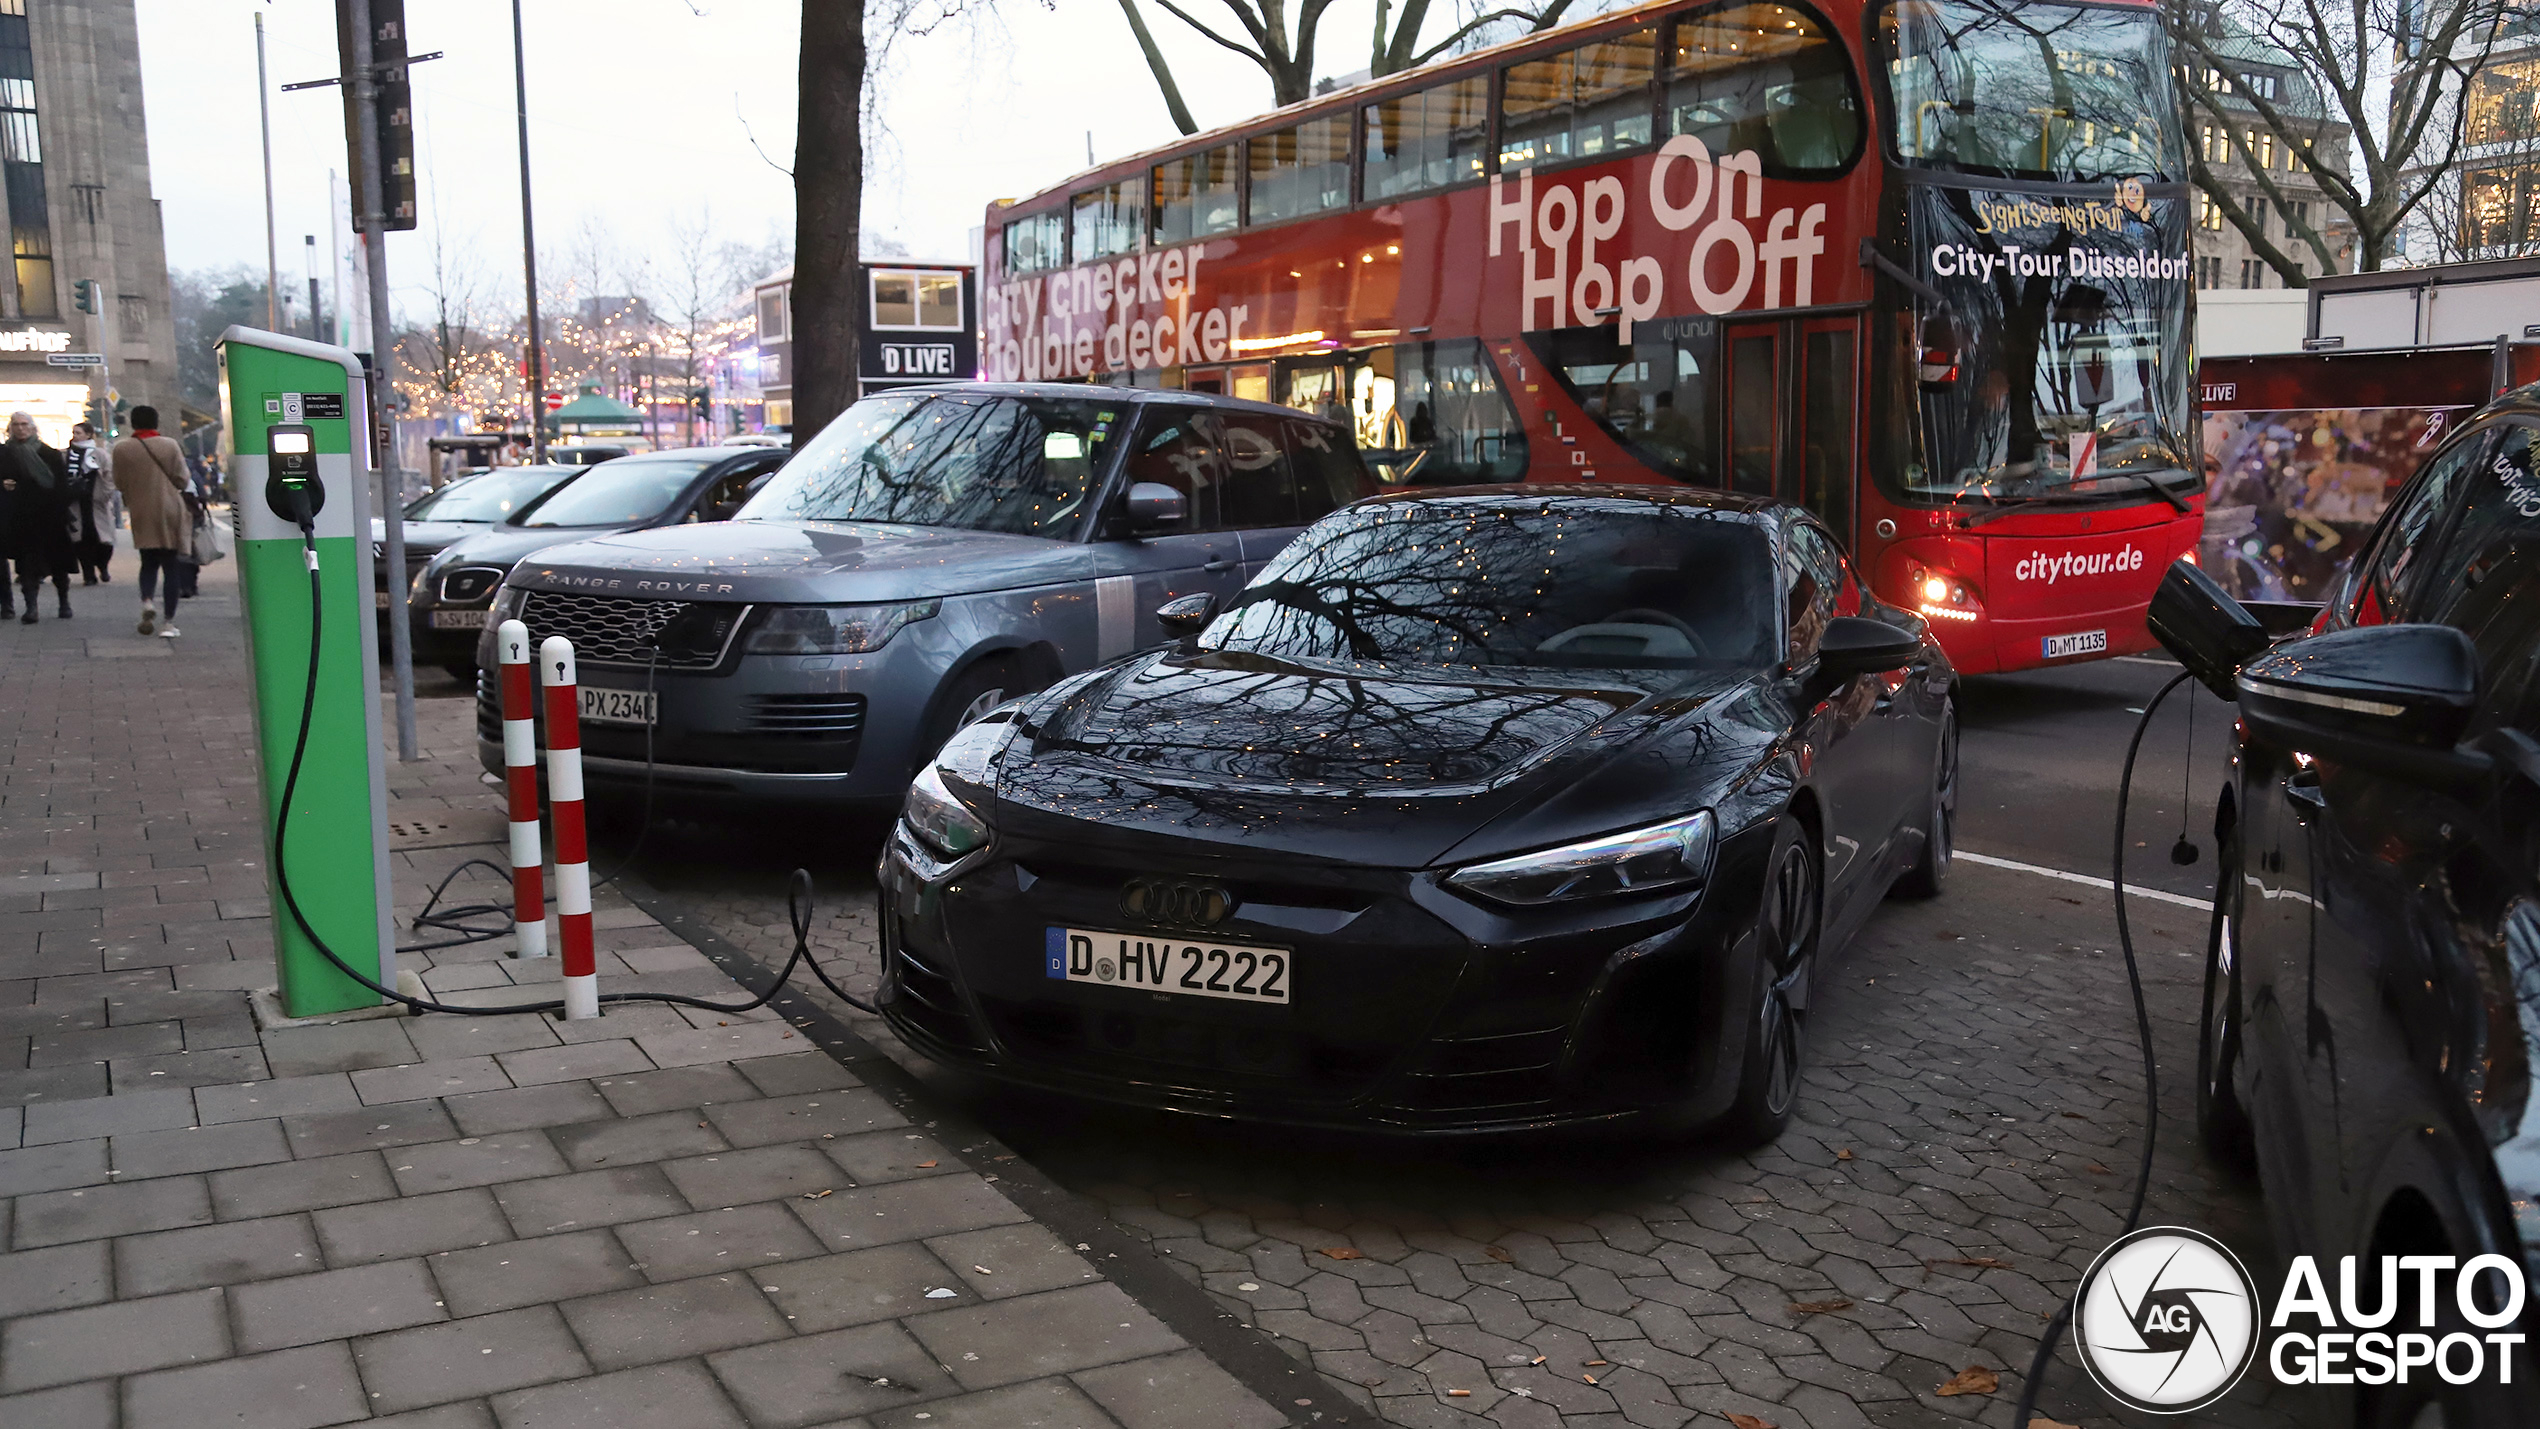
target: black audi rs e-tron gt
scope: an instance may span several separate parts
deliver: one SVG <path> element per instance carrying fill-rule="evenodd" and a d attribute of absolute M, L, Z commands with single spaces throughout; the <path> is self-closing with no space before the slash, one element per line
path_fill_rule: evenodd
<path fill-rule="evenodd" d="M 1065 1093 L 1193 1113 L 1283 1123 L 1451 1134 L 1637 1118 L 1757 1140 L 1775 1136 L 1792 1115 L 1819 970 L 1889 890 L 1936 894 L 1950 866 L 1957 744 L 1950 666 L 1920 618 L 1871 598 L 1823 525 L 1791 505 L 1692 489 L 1530 486 L 1407 493 L 1364 501 L 1313 524 L 1219 610 L 1197 595 L 1161 609 L 1175 643 L 1074 677 L 967 726 L 918 775 L 883 856 L 883 1012 L 906 1041 L 942 1062 Z"/>

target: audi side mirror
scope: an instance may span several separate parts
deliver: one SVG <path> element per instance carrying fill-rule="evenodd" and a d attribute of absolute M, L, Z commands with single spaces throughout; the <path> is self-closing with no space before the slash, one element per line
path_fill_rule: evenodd
<path fill-rule="evenodd" d="M 1818 669 L 1821 677 L 1844 677 L 1890 670 L 1909 664 L 1922 653 L 1922 641 L 1910 631 L 1880 620 L 1856 616 L 1841 616 L 1830 619 L 1817 647 Z"/>
<path fill-rule="evenodd" d="M 1155 534 L 1182 525 L 1186 520 L 1187 508 L 1184 496 L 1170 486 L 1153 482 L 1138 482 L 1129 487 L 1123 502 L 1123 512 L 1131 535 Z"/>
<path fill-rule="evenodd" d="M 1188 639 L 1197 636 L 1207 625 L 1215 613 L 1216 599 L 1213 594 L 1201 593 L 1178 598 L 1158 607 L 1155 614 L 1167 638 Z"/>
<path fill-rule="evenodd" d="M 2251 732 L 2280 747 L 2337 763 L 2413 780 L 2441 783 L 2475 781 L 2495 772 L 2490 755 L 2458 744 L 2475 707 L 2479 678 L 2479 655 L 2466 633 L 2443 625 L 2405 624 L 2361 627 L 2288 642 L 2245 664 L 2236 676 L 2239 714 Z"/>

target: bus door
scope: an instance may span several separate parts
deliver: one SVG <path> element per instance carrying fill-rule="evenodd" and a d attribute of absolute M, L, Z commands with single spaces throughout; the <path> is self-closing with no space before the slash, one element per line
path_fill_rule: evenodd
<path fill-rule="evenodd" d="M 1790 501 L 1817 513 L 1849 548 L 1853 542 L 1853 483 L 1856 473 L 1858 322 L 1852 315 L 1731 324 L 1725 330 L 1729 490 Z"/>
<path fill-rule="evenodd" d="M 1725 326 L 1727 403 L 1728 491 L 1771 497 L 1782 492 L 1784 406 L 1783 354 L 1786 322 L 1735 323 Z"/>

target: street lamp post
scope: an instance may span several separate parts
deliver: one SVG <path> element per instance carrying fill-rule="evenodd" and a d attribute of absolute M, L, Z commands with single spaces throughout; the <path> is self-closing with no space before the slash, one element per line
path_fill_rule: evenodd
<path fill-rule="evenodd" d="M 399 760 L 409 763 L 419 757 L 414 698 L 400 476 L 392 435 L 391 394 L 386 388 L 393 336 L 385 255 L 387 224 L 375 66 L 375 37 L 370 0 L 349 0 L 354 43 L 353 70 L 357 142 L 362 160 L 361 226 L 366 248 L 372 352 L 367 382 L 371 398 L 372 439 L 381 453 L 383 549 L 390 598 L 389 629 Z"/>
<path fill-rule="evenodd" d="M 528 388 L 533 462 L 544 463 L 547 455 L 545 399 L 546 391 L 535 248 L 521 0 L 513 0 L 512 11 L 515 48 L 515 69 L 526 301 Z"/>

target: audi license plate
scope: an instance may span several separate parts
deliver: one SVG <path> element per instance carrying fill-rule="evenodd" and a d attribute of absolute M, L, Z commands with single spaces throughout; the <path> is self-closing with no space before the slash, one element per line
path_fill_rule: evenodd
<path fill-rule="evenodd" d="M 1047 933 L 1045 973 L 1049 979 L 1171 994 L 1283 1005 L 1290 1003 L 1290 954 L 1288 950 L 1218 943 L 1197 938 L 1049 927 Z"/>
<path fill-rule="evenodd" d="M 2107 632 L 2103 629 L 2043 637 L 2043 657 L 2049 660 L 2079 655 L 2104 653 L 2108 647 Z"/>
<path fill-rule="evenodd" d="M 490 610 L 440 609 L 430 613 L 430 626 L 436 629 L 483 629 L 489 622 Z"/>
<path fill-rule="evenodd" d="M 651 726 L 657 721 L 655 692 L 605 688 L 585 685 L 579 688 L 579 717 L 585 723 L 638 726 Z"/>

